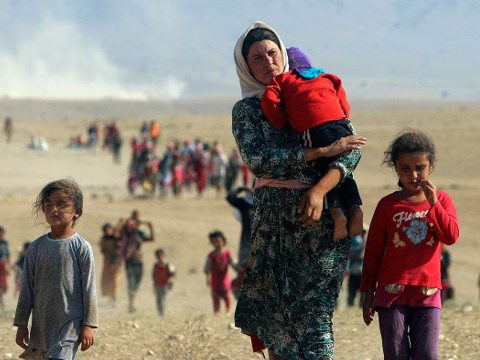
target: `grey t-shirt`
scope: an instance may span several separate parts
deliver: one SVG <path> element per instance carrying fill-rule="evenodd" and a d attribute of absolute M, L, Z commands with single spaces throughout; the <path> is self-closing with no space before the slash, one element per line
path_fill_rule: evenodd
<path fill-rule="evenodd" d="M 13 325 L 27 325 L 32 311 L 32 327 L 30 333 L 29 348 L 19 357 L 34 360 L 49 357 L 65 359 L 73 359 L 78 348 L 78 340 L 82 325 L 87 325 L 94 328 L 98 326 L 97 311 L 97 302 L 94 259 L 91 245 L 79 235 L 75 233 L 72 237 L 60 240 L 52 240 L 46 234 L 31 243 L 26 255 L 24 265 L 24 273 Z"/>

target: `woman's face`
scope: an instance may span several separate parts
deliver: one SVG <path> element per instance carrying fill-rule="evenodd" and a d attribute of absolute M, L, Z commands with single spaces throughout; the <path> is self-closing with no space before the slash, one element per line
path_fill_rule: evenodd
<path fill-rule="evenodd" d="M 247 64 L 252 75 L 260 82 L 265 85 L 269 84 L 273 77 L 283 72 L 283 55 L 276 43 L 270 40 L 264 40 L 253 43 L 250 48 L 247 55 Z"/>

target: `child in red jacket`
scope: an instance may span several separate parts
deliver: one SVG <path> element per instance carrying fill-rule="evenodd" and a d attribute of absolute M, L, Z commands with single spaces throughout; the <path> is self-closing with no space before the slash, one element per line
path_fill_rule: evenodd
<path fill-rule="evenodd" d="M 410 129 L 395 138 L 385 153 L 384 162 L 395 169 L 399 178 L 400 190 L 386 196 L 379 201 L 370 225 L 365 253 L 360 290 L 365 293 L 363 312 L 364 321 L 368 325 L 372 322 L 375 311 L 379 313 L 379 322 L 385 359 L 438 359 L 437 351 L 440 327 L 441 293 L 442 288 L 440 270 L 441 252 L 442 244 L 450 245 L 458 241 L 459 229 L 457 215 L 451 196 L 445 192 L 438 190 L 429 178 L 435 164 L 435 146 L 431 139 L 421 131 Z"/>
<path fill-rule="evenodd" d="M 289 61 L 290 71 L 275 76 L 266 88 L 261 100 L 263 110 L 267 117 L 278 130 L 282 128 L 289 122 L 294 131 L 299 133 L 299 138 L 304 148 L 323 147 L 328 146 L 342 137 L 357 135 L 348 118 L 350 109 L 340 79 L 334 75 L 326 73 L 323 69 L 312 67 L 310 60 L 300 49 L 292 47 L 287 50 Z M 360 207 L 362 203 L 355 180 L 352 175 L 348 173 L 342 185 L 328 192 L 324 200 L 324 208 L 329 209 L 335 222 L 334 233 L 334 240 L 340 240 L 349 237 L 360 235 L 363 229 L 363 213 Z M 336 166 L 335 158 L 320 158 L 312 161 L 312 168 L 321 175 L 325 174 L 331 166 Z M 341 208 L 347 209 L 349 226 L 347 231 L 347 218 Z"/>
<path fill-rule="evenodd" d="M 157 261 L 154 265 L 152 275 L 154 282 L 154 286 L 156 297 L 156 302 L 158 314 L 161 316 L 164 316 L 165 308 L 166 296 L 169 290 L 171 290 L 173 284 L 173 280 L 176 274 L 175 268 L 172 263 L 167 262 L 165 253 L 163 249 L 157 249 L 155 252 L 155 256 Z"/>
<path fill-rule="evenodd" d="M 220 313 L 220 301 L 224 300 L 227 313 L 230 311 L 231 305 L 231 283 L 228 270 L 229 266 L 235 269 L 235 263 L 231 251 L 225 248 L 226 243 L 226 239 L 224 235 L 221 231 L 214 231 L 209 234 L 209 239 L 211 244 L 214 248 L 214 250 L 208 254 L 204 270 L 205 275 L 206 273 L 207 284 L 210 288 L 212 297 L 215 315 Z"/>

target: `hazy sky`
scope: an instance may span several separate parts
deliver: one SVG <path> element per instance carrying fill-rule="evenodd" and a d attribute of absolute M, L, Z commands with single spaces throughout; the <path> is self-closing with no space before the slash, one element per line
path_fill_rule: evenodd
<path fill-rule="evenodd" d="M 65 0 L 0 0 L 0 96 L 54 98 L 109 98 L 164 99 L 215 96 L 240 97 L 240 92 L 233 60 L 233 48 L 237 39 L 254 20 L 264 21 L 277 30 L 286 46 L 298 46 L 308 54 L 315 65 L 341 77 L 349 97 L 407 97 L 480 99 L 480 43 L 477 38 L 480 31 L 480 0 L 362 0 L 302 0 L 253 1 L 188 0 L 96 0 L 71 1 Z"/>

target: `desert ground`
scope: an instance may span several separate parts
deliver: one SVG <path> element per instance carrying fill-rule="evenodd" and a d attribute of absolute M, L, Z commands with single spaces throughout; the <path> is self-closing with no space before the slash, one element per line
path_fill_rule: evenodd
<path fill-rule="evenodd" d="M 162 155 L 166 141 L 201 136 L 207 143 L 219 139 L 227 153 L 235 146 L 230 127 L 233 101 L 145 102 L 107 101 L 81 102 L 21 100 L 0 100 L 0 121 L 10 115 L 14 122 L 14 133 L 11 143 L 7 144 L 4 134 L 0 134 L 0 222 L 5 228 L 14 262 L 24 241 L 31 241 L 47 231 L 46 226 L 32 215 L 31 206 L 41 188 L 49 181 L 69 176 L 77 180 L 84 192 L 84 212 L 75 230 L 93 245 L 96 263 L 100 322 L 94 346 L 86 352 L 78 354 L 77 359 L 232 359 L 261 359 L 260 355 L 251 353 L 248 338 L 233 326 L 233 313 L 214 316 L 210 297 L 203 272 L 205 258 L 210 249 L 207 234 L 214 229 L 221 229 L 228 238 L 227 247 L 236 253 L 241 228 L 224 196 L 217 196 L 211 188 L 199 199 L 194 192 L 182 194 L 181 198 L 145 196 L 140 191 L 132 196 L 128 194 L 126 185 L 130 152 L 128 141 L 131 136 L 136 135 L 143 121 L 158 120 L 162 127 L 162 136 L 158 151 Z M 431 178 L 439 188 L 450 193 L 454 199 L 460 222 L 460 240 L 449 249 L 452 259 L 450 272 L 456 298 L 446 303 L 443 310 L 439 352 L 439 359 L 473 360 L 480 358 L 480 313 L 478 279 L 480 267 L 480 245 L 476 233 L 477 220 L 475 214 L 480 213 L 480 164 L 479 160 L 480 107 L 473 103 L 446 101 L 431 102 L 413 101 L 352 101 L 351 118 L 359 134 L 369 138 L 355 175 L 364 201 L 364 222 L 369 223 L 378 199 L 396 189 L 396 177 L 391 169 L 381 165 L 384 150 L 397 132 L 407 126 L 423 129 L 434 138 L 438 151 L 438 162 Z M 99 282 L 102 266 L 102 256 L 98 247 L 103 222 L 115 222 L 122 217 L 128 217 L 133 209 L 140 210 L 143 218 L 154 223 L 156 241 L 143 246 L 145 272 L 137 299 L 137 313 L 127 313 L 126 278 L 122 269 L 119 299 L 115 307 L 100 295 Z M 374 360 L 383 358 L 377 320 L 369 328 L 364 325 L 359 307 L 347 308 L 344 290 L 334 317 L 335 343 L 335 359 Z M 102 126 L 112 119 L 116 120 L 124 140 L 121 165 L 114 164 L 110 153 L 99 148 L 95 154 L 66 147 L 70 138 L 85 133 L 89 122 L 96 121 Z M 166 316 L 161 318 L 156 313 L 150 272 L 154 262 L 154 250 L 163 247 L 169 259 L 177 268 L 177 279 L 167 298 Z M 11 325 L 16 303 L 13 291 L 13 277 L 10 275 L 5 310 L 0 316 L 0 359 L 16 359 L 22 350 L 14 342 L 16 328 Z M 27 149 L 32 133 L 45 138 L 50 149 L 44 152 Z"/>

